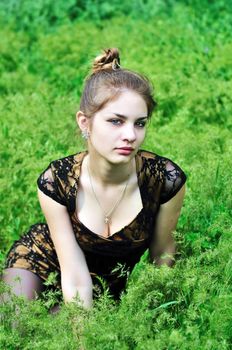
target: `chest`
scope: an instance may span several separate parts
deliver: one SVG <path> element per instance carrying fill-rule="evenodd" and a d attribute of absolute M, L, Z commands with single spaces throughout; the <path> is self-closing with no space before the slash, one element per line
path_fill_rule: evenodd
<path fill-rule="evenodd" d="M 143 205 L 140 190 L 137 184 L 131 184 L 123 194 L 121 189 L 110 189 L 96 193 L 98 198 L 85 184 L 80 182 L 78 193 L 76 200 L 76 214 L 78 218 L 88 229 L 97 234 L 107 237 L 105 217 L 109 214 L 109 221 L 110 235 L 114 234 L 130 224 L 137 216 L 142 209 Z"/>

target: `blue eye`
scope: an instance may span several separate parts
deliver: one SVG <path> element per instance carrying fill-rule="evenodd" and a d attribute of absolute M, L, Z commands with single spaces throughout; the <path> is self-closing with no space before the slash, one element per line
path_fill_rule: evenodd
<path fill-rule="evenodd" d="M 112 124 L 118 126 L 116 125 L 121 125 L 122 123 L 123 122 L 119 119 L 110 119 L 109 122 L 112 123 Z"/>
<path fill-rule="evenodd" d="M 112 118 L 113 119 L 109 119 L 108 122 L 115 126 L 121 126 L 124 122 L 124 121 L 120 119 Z M 146 120 L 143 120 L 135 122 L 135 126 L 139 128 L 144 128 L 146 125 Z"/>

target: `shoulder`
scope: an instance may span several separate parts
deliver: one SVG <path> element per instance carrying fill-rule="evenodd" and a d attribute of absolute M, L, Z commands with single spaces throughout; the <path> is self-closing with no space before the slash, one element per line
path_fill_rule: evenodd
<path fill-rule="evenodd" d="M 69 176 L 75 172 L 76 174 L 76 169 L 80 166 L 83 158 L 87 152 L 88 151 L 82 151 L 77 153 L 70 155 L 51 161 L 50 166 L 52 171 L 54 175 L 64 180 Z"/>
<path fill-rule="evenodd" d="M 68 189 L 69 187 L 74 185 L 79 176 L 81 168 L 81 164 L 84 157 L 87 151 L 83 151 L 70 155 L 51 161 L 46 169 L 40 175 L 37 182 L 41 183 L 45 181 L 52 183 L 63 189 L 65 188 Z"/>
<path fill-rule="evenodd" d="M 72 165 L 77 163 L 82 160 L 82 159 L 87 152 L 88 151 L 81 151 L 64 157 L 51 161 L 51 163 L 49 163 L 55 167 L 60 168 L 58 167 L 63 167 L 64 165 L 70 168 Z"/>
<path fill-rule="evenodd" d="M 72 209 L 74 206 L 74 198 L 75 188 L 80 172 L 82 160 L 87 151 L 83 151 L 55 160 L 51 161 L 47 168 L 42 172 L 37 180 L 37 184 L 40 190 L 62 205 L 67 205 L 67 207 Z"/>
<path fill-rule="evenodd" d="M 156 161 L 159 156 L 155 153 L 147 150 L 140 149 L 137 153 L 138 157 L 140 157 L 148 160 L 152 160 L 156 159 Z"/>
<path fill-rule="evenodd" d="M 139 150 L 137 154 L 138 158 L 139 158 L 144 162 L 151 164 L 158 164 L 161 166 L 160 169 L 161 170 L 165 173 L 163 174 L 167 174 L 167 171 L 173 170 L 175 167 L 176 171 L 182 171 L 182 170 L 179 165 L 178 165 L 172 160 L 164 156 L 159 155 L 153 152 L 145 150 Z"/>
<path fill-rule="evenodd" d="M 160 156 L 157 154 L 153 152 L 145 150 L 139 150 L 136 155 L 137 159 L 141 166 L 142 167 L 149 168 L 149 167 L 153 168 L 154 166 L 158 167 L 159 170 L 163 169 L 165 165 L 165 158 Z"/>
<path fill-rule="evenodd" d="M 158 183 L 162 184 L 162 188 L 160 196 L 160 203 L 162 204 L 170 200 L 181 188 L 185 184 L 187 177 L 185 173 L 179 165 L 172 160 L 168 158 L 146 150 L 140 150 L 137 155 L 140 160 L 142 172 L 146 174 L 146 177 L 149 177 L 149 182 L 154 182 L 154 185 Z M 156 178 L 156 183 L 151 179 Z"/>

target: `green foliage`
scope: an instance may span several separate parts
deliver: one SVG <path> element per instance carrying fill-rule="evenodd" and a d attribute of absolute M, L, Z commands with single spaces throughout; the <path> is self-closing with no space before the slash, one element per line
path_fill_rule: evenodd
<path fill-rule="evenodd" d="M 150 77 L 154 85 L 158 107 L 149 125 L 146 140 L 143 147 L 172 159 L 184 169 L 188 177 L 186 198 L 175 236 L 177 244 L 176 265 L 171 269 L 163 267 L 159 269 L 149 264 L 147 252 L 129 277 L 127 290 L 122 296 L 120 303 L 113 302 L 102 280 L 104 294 L 96 299 L 93 311 L 87 312 L 76 305 L 61 305 L 61 311 L 53 316 L 47 311 L 60 300 L 60 292 L 48 290 L 40 299 L 30 302 L 12 297 L 12 303 L 1 303 L 0 349 L 76 349 L 81 346 L 85 349 L 148 349 L 177 349 L 228 350 L 232 344 L 231 305 L 231 280 L 232 263 L 230 254 L 232 205 L 231 186 L 231 120 L 232 106 L 230 93 L 232 86 L 231 3 L 227 1 L 142 1 L 49 1 L 0 1 L 0 20 L 1 26 L 0 63 L 1 169 L 0 182 L 1 204 L 0 261 L 2 265 L 7 251 L 13 242 L 34 223 L 44 221 L 36 196 L 36 178 L 51 161 L 85 148 L 75 126 L 75 118 L 84 78 L 88 74 L 92 58 L 104 47 L 120 47 L 123 66 L 140 72 Z M 49 287 L 55 277 L 51 275 L 47 283 Z"/>
<path fill-rule="evenodd" d="M 231 20 L 230 13 L 232 9 L 231 2 L 227 1 L 193 0 L 156 0 L 155 2 L 152 0 L 123 0 L 125 1 L 115 0 L 108 1 L 102 0 L 65 0 L 67 1 L 59 0 L 55 1 L 49 0 L 37 0 L 36 2 L 29 0 L 9 0 L 0 2 L 0 21 L 4 24 L 11 24 L 15 30 L 25 30 L 30 32 L 31 36 L 35 36 L 37 31 L 43 30 L 49 32 L 61 24 L 90 19 L 100 25 L 100 21 L 105 20 L 109 20 L 116 17 L 125 15 L 135 19 L 150 20 L 157 17 L 167 18 L 167 16 L 175 17 L 176 9 L 180 6 L 182 11 L 189 10 L 194 17 L 193 25 L 195 20 L 200 28 L 204 30 L 207 26 L 212 26 L 219 31 L 231 25 Z M 183 16 L 184 21 L 188 20 L 186 15 Z"/>

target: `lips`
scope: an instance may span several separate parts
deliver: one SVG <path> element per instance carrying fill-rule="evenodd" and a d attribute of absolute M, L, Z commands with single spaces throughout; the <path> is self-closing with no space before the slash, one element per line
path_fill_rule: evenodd
<path fill-rule="evenodd" d="M 119 150 L 132 151 L 135 149 L 131 147 L 122 147 L 118 148 L 115 148 Z"/>
<path fill-rule="evenodd" d="M 127 156 L 131 154 L 134 150 L 134 148 L 130 147 L 119 147 L 121 148 L 116 148 L 117 153 L 121 155 Z"/>

